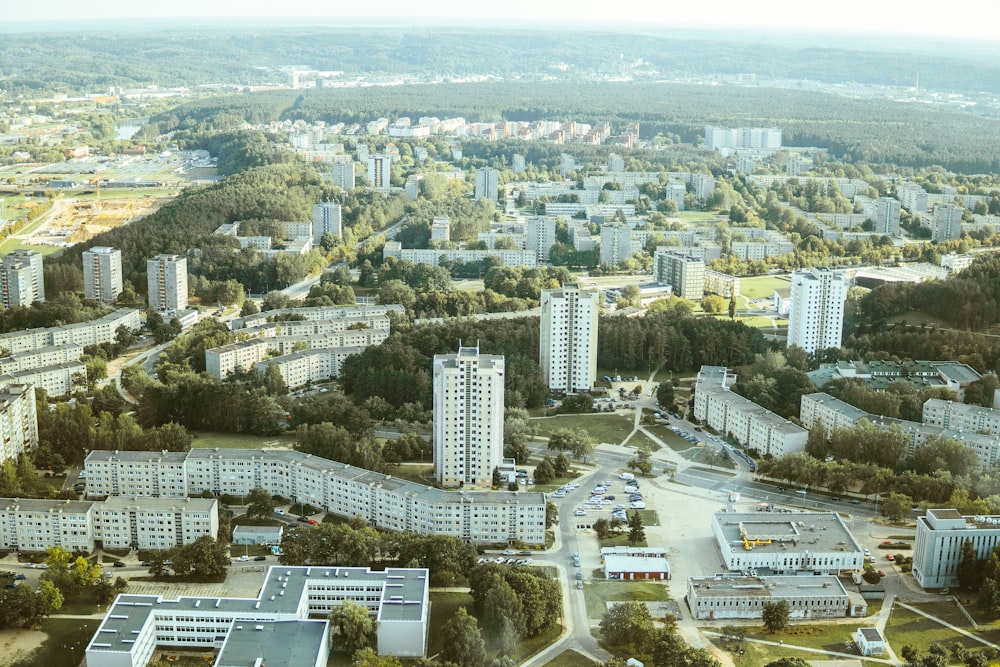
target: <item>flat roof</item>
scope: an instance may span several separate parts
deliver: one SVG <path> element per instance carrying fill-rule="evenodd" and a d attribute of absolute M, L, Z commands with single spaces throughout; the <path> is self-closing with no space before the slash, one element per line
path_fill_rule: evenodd
<path fill-rule="evenodd" d="M 859 628 L 859 632 L 866 641 L 873 642 L 880 642 L 884 640 L 877 628 L 872 627 L 868 628 Z"/>
<path fill-rule="evenodd" d="M 727 543 L 733 548 L 744 549 L 744 539 L 753 545 L 749 552 L 779 553 L 791 550 L 831 552 L 835 551 L 862 552 L 861 548 L 840 517 L 834 512 L 798 512 L 779 517 L 774 515 L 762 516 L 762 512 L 740 513 L 717 512 L 714 517 Z"/>
<path fill-rule="evenodd" d="M 214 498 L 197 498 L 193 497 L 181 498 L 156 497 L 144 496 L 140 497 L 118 496 L 110 496 L 102 502 L 102 506 L 111 509 L 125 509 L 134 507 L 143 511 L 156 510 L 179 509 L 186 511 L 210 511 L 216 507 L 218 501 Z"/>
<path fill-rule="evenodd" d="M 265 664 L 296 666 L 301 665 L 315 665 L 322 651 L 329 622 L 320 620 L 258 622 L 252 621 L 234 623 L 213 667 L 254 667 L 258 658 Z"/>
<path fill-rule="evenodd" d="M 606 571 L 621 572 L 658 572 L 669 573 L 670 569 L 669 564 L 666 558 L 662 557 L 639 556 L 615 554 L 609 554 L 604 557 Z"/>
<path fill-rule="evenodd" d="M 836 594 L 846 596 L 847 592 L 837 577 L 832 575 L 819 576 L 770 576 L 764 577 L 734 576 L 712 577 L 689 577 L 689 588 L 695 589 L 698 597 L 730 597 L 736 595 L 747 597 L 777 598 L 810 595 L 827 595 Z"/>
<path fill-rule="evenodd" d="M 0 511 L 52 512 L 77 513 L 87 513 L 96 503 L 92 501 L 68 500 L 40 499 L 0 498 Z"/>

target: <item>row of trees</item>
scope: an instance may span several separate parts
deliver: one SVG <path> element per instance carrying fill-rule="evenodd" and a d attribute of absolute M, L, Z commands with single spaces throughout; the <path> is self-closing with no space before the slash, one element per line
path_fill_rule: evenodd
<path fill-rule="evenodd" d="M 562 592 L 558 582 L 537 569 L 504 567 L 496 565 L 486 565 L 476 569 L 470 578 L 470 589 L 476 614 L 488 639 L 499 647 L 502 655 L 513 655 L 518 644 L 522 639 L 536 637 L 555 626 L 562 614 Z"/>
<path fill-rule="evenodd" d="M 617 653 L 643 657 L 644 662 L 655 667 L 718 667 L 719 663 L 704 649 L 690 647 L 677 633 L 675 619 L 669 616 L 659 628 L 654 622 L 646 605 L 638 602 L 614 604 L 602 617 L 599 627 L 604 641 Z"/>
<path fill-rule="evenodd" d="M 178 545 L 169 549 L 155 552 L 150 558 L 149 573 L 154 576 L 164 576 L 170 569 L 178 576 L 200 581 L 220 581 L 225 578 L 230 562 L 229 544 L 223 540 L 218 540 L 208 535 L 203 535 L 190 544 Z"/>

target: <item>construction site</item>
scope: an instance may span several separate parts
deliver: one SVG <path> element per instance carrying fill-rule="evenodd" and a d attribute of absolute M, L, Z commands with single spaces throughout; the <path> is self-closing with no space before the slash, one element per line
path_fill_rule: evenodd
<path fill-rule="evenodd" d="M 51 209 L 37 227 L 31 231 L 20 235 L 21 242 L 26 244 L 64 247 L 89 240 L 98 234 L 145 217 L 169 201 L 172 197 L 158 197 L 151 195 L 132 195 L 122 198 L 116 192 L 114 198 L 97 198 L 89 199 L 65 198 L 54 201 Z"/>

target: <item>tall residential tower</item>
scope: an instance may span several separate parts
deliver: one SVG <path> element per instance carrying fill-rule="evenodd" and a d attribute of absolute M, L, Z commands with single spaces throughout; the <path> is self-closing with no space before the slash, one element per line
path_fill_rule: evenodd
<path fill-rule="evenodd" d="M 581 290 L 577 283 L 566 283 L 559 289 L 546 289 L 541 291 L 540 348 L 540 364 L 544 381 L 552 391 L 571 392 L 590 391 L 597 378 L 598 316 L 601 296 L 597 290 Z"/>
<path fill-rule="evenodd" d="M 435 473 L 436 480 L 445 487 L 460 487 L 466 485 L 491 486 L 493 470 L 501 464 L 503 451 L 504 393 L 505 360 L 501 355 L 480 355 L 478 347 L 460 347 L 457 354 L 435 355 L 433 362 L 433 434 Z"/>
<path fill-rule="evenodd" d="M 113 303 L 122 292 L 123 287 L 122 278 L 122 264 L 121 251 L 115 248 L 100 246 L 95 246 L 82 253 L 84 288 L 84 298 L 109 304 Z"/>
<path fill-rule="evenodd" d="M 18 249 L 4 256 L 0 270 L 0 300 L 5 308 L 10 308 L 16 306 L 29 306 L 33 301 L 45 301 L 42 261 L 42 256 L 38 253 L 30 250 Z"/>
<path fill-rule="evenodd" d="M 827 269 L 799 270 L 792 273 L 787 346 L 796 345 L 809 353 L 828 348 L 839 348 L 841 344 L 845 303 L 849 284 L 843 274 Z"/>
<path fill-rule="evenodd" d="M 157 312 L 187 310 L 188 286 L 186 257 L 162 254 L 147 260 L 147 278 L 148 298 L 150 309 Z"/>

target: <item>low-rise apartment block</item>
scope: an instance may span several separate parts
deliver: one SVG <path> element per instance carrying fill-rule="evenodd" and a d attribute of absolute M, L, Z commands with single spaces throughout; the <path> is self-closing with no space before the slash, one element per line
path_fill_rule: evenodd
<path fill-rule="evenodd" d="M 189 452 L 165 453 L 95 450 L 88 455 L 85 464 L 88 497 L 98 497 L 122 494 L 181 498 L 209 492 L 243 495 L 256 488 L 313 505 L 343 517 L 360 516 L 375 527 L 426 534 L 449 535 L 478 544 L 496 544 L 515 541 L 533 545 L 544 544 L 545 498 L 543 493 L 441 490 L 307 454 L 285 450 L 194 449 Z"/>
<path fill-rule="evenodd" d="M 379 305 L 327 306 L 277 309 L 263 312 L 232 320 L 230 327 L 232 331 L 279 322 L 285 326 L 291 326 L 295 321 L 281 321 L 290 316 L 299 321 L 329 320 L 341 323 L 339 328 L 333 330 L 345 330 L 359 324 L 370 324 L 369 328 L 389 328 L 387 316 L 391 313 L 401 316 L 405 315 L 405 308 L 397 304 Z"/>
<path fill-rule="evenodd" d="M 86 662 L 91 667 L 144 667 L 159 647 L 181 647 L 218 650 L 215 667 L 282 665 L 301 667 L 324 667 L 327 663 L 330 644 L 328 616 L 332 608 L 350 600 L 366 608 L 377 624 L 377 651 L 382 655 L 418 658 L 425 655 L 429 615 L 428 570 L 391 568 L 379 572 L 364 568 L 276 566 L 269 569 L 259 595 L 254 598 L 206 597 L 182 597 L 172 600 L 160 596 L 121 595 L 113 602 L 86 649 Z"/>
<path fill-rule="evenodd" d="M 302 387 L 312 383 L 324 382 L 339 376 L 342 365 L 348 357 L 362 353 L 367 346 L 349 346 L 333 348 L 309 349 L 269 358 L 255 364 L 254 369 L 259 375 L 264 375 L 270 366 L 274 366 L 280 375 L 285 386 L 290 389 Z"/>
<path fill-rule="evenodd" d="M 735 438 L 740 444 L 763 455 L 770 455 L 777 458 L 790 454 L 804 451 L 808 434 L 806 430 L 775 414 L 757 405 L 750 400 L 731 391 L 730 387 L 736 382 L 736 376 L 723 367 L 702 366 L 695 384 L 695 400 L 694 409 L 695 417 L 704 422 L 721 434 Z"/>
<path fill-rule="evenodd" d="M 118 309 L 99 319 L 69 325 L 12 332 L 0 335 L 0 348 L 5 348 L 12 354 L 35 350 L 42 347 L 69 344 L 75 344 L 83 347 L 113 342 L 118 329 L 123 326 L 132 331 L 137 331 L 144 325 L 139 310 L 124 308 Z"/>
<path fill-rule="evenodd" d="M 996 436 L 1000 436 L 1000 410 L 939 399 L 929 399 L 924 403 L 922 417 L 925 424 L 937 426 L 947 429 L 980 433 Z"/>
<path fill-rule="evenodd" d="M 67 395 L 80 386 L 85 386 L 86 380 L 86 365 L 76 360 L 63 363 L 7 373 L 0 375 L 0 389 L 13 385 L 31 385 L 46 392 L 47 396 L 54 397 Z"/>
<path fill-rule="evenodd" d="M 506 266 L 520 266 L 533 267 L 537 266 L 537 252 L 533 250 L 519 249 L 491 249 L 483 250 L 461 249 L 404 249 L 399 241 L 387 241 L 383 251 L 383 259 L 392 258 L 437 266 L 444 259 L 450 261 L 462 261 L 466 263 L 482 261 L 487 258 L 497 258 Z"/>
<path fill-rule="evenodd" d="M 0 499 L 0 548 L 7 550 L 42 551 L 50 547 L 61 547 L 69 551 L 93 552 L 96 546 L 119 549 L 131 548 L 160 550 L 191 543 L 203 536 L 218 537 L 218 522 L 217 499 L 129 497 L 109 497 L 106 501 L 88 501 L 33 499 Z"/>

